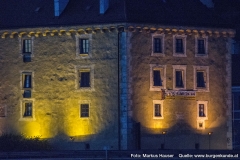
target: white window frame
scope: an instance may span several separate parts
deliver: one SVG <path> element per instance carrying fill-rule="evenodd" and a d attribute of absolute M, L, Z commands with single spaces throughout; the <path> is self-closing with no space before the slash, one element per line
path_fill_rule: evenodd
<path fill-rule="evenodd" d="M 25 99 L 20 101 L 20 117 L 19 121 L 35 121 L 36 120 L 35 115 L 35 109 L 34 102 L 35 104 L 35 99 L 31 99 L 33 98 L 29 99 Z M 24 117 L 24 110 L 26 109 L 22 108 L 26 106 L 24 104 L 28 102 L 31 102 L 32 104 L 32 116 L 30 117 L 31 116 L 28 117 Z"/>
<path fill-rule="evenodd" d="M 163 100 L 153 100 L 153 119 L 164 119 L 163 112 Z M 155 116 L 155 104 L 160 104 L 161 108 L 160 107 L 161 111 L 160 109 L 161 116 L 159 117 Z"/>
<path fill-rule="evenodd" d="M 209 66 L 193 66 L 194 70 L 194 74 L 193 72 L 194 78 L 193 78 L 194 80 L 194 90 L 201 92 L 209 92 Z M 206 81 L 205 84 L 206 87 L 204 88 L 197 87 L 197 71 L 201 71 L 205 72 L 206 77 L 205 80 Z"/>
<path fill-rule="evenodd" d="M 79 102 L 79 118 L 82 119 L 90 119 L 91 115 L 91 109 L 90 111 L 91 105 L 91 104 L 89 100 L 82 100 L 80 101 Z M 81 104 L 88 104 L 89 106 L 89 117 L 81 117 Z"/>
<path fill-rule="evenodd" d="M 75 36 L 76 40 L 76 58 L 79 59 L 91 58 L 92 56 L 92 34 L 79 34 Z M 88 39 L 89 41 L 89 52 L 86 54 L 80 54 L 80 40 L 83 39 Z"/>
<path fill-rule="evenodd" d="M 197 120 L 207 120 L 208 118 L 208 101 L 197 101 Z M 204 105 L 204 109 L 205 117 L 200 117 L 199 114 L 199 105 L 202 104 Z"/>
<path fill-rule="evenodd" d="M 151 56 L 157 56 L 164 57 L 165 56 L 165 52 L 164 45 L 165 34 L 161 33 L 163 34 L 152 34 L 152 49 Z M 155 48 L 154 43 L 154 39 L 156 38 L 160 38 L 161 40 L 161 46 L 162 52 L 158 53 L 154 52 Z"/>
<path fill-rule="evenodd" d="M 195 57 L 208 57 L 208 36 L 202 36 L 196 35 L 195 38 Z M 205 54 L 198 54 L 198 40 L 204 40 L 204 44 Z"/>
<path fill-rule="evenodd" d="M 0 119 L 3 118 L 7 117 L 7 109 L 6 105 L 2 105 L 1 104 L 0 109 L 3 108 L 4 109 L 3 114 L 5 115 L 1 116 L 0 115 Z"/>
<path fill-rule="evenodd" d="M 80 66 L 75 66 L 75 70 L 76 74 L 75 72 L 76 77 L 75 86 L 76 91 L 95 91 L 94 84 L 94 69 L 95 65 L 93 63 L 92 65 Z M 80 83 L 79 85 L 80 79 L 79 74 L 80 74 L 82 70 L 82 72 L 87 71 L 91 72 L 90 73 L 90 87 L 80 87 Z"/>
<path fill-rule="evenodd" d="M 166 88 L 166 65 L 150 64 L 150 91 L 161 91 L 161 90 Z M 160 74 L 164 76 L 161 77 L 162 81 L 162 86 L 154 86 L 154 82 L 152 81 L 154 81 L 153 72 L 155 70 L 160 70 Z M 161 70 L 163 73 L 164 74 L 161 74 Z"/>
<path fill-rule="evenodd" d="M 186 45 L 187 35 L 173 35 L 173 56 L 178 57 L 187 57 L 186 50 L 187 50 Z M 176 39 L 182 39 L 183 43 L 183 53 L 176 53 Z"/>
<path fill-rule="evenodd" d="M 186 70 L 187 66 L 185 65 L 172 65 L 173 69 L 173 90 L 186 90 Z M 183 87 L 182 88 L 178 87 L 176 87 L 176 74 L 174 73 L 178 70 L 184 71 L 183 72 Z"/>

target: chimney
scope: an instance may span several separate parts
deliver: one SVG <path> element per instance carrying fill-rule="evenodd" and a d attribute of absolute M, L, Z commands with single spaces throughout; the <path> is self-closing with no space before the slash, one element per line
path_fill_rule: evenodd
<path fill-rule="evenodd" d="M 100 14 L 104 14 L 108 8 L 109 6 L 109 0 L 100 0 Z"/>
<path fill-rule="evenodd" d="M 66 7 L 69 1 L 70 0 L 54 0 L 54 13 L 55 17 L 61 16 L 60 15 Z"/>

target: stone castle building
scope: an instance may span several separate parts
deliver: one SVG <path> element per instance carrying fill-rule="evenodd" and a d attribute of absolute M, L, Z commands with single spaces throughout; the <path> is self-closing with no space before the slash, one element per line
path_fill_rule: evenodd
<path fill-rule="evenodd" d="M 235 30 L 221 22 L 221 18 L 213 16 L 210 9 L 199 1 L 186 0 L 176 6 L 174 0 L 154 0 L 150 1 L 88 0 L 20 0 L 16 2 L 12 0 L 0 2 L 0 114 L 0 134 L 11 133 L 22 134 L 27 137 L 37 136 L 44 139 L 49 139 L 58 149 L 88 149 L 97 150 L 105 148 L 114 150 L 139 149 L 232 149 L 231 78 L 231 45 Z"/>

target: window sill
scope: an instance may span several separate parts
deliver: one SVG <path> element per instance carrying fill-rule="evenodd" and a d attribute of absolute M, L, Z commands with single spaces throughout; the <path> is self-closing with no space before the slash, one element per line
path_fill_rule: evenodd
<path fill-rule="evenodd" d="M 153 119 L 157 120 L 164 119 L 164 117 L 153 117 Z"/>
<path fill-rule="evenodd" d="M 153 52 L 152 51 L 151 56 L 158 57 L 165 57 L 165 54 L 163 53 L 157 53 Z"/>
<path fill-rule="evenodd" d="M 208 58 L 208 54 L 195 54 L 195 57 L 201 57 Z"/>
<path fill-rule="evenodd" d="M 173 56 L 176 57 L 186 57 L 188 56 L 184 53 L 173 53 Z"/>
<path fill-rule="evenodd" d="M 37 120 L 33 117 L 22 117 L 18 120 L 21 121 L 35 121 Z"/>
<path fill-rule="evenodd" d="M 208 117 L 197 117 L 197 120 L 208 120 Z"/>
<path fill-rule="evenodd" d="M 86 87 L 84 88 L 77 88 L 79 89 L 75 90 L 76 92 L 87 91 L 95 91 L 95 89 L 90 87 Z"/>
<path fill-rule="evenodd" d="M 160 87 L 150 87 L 149 91 L 162 91 L 163 88 L 164 90 L 164 87 L 162 86 Z"/>

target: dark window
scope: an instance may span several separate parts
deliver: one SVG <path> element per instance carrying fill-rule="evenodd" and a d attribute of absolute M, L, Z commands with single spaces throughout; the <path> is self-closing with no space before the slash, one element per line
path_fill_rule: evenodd
<path fill-rule="evenodd" d="M 89 40 L 87 39 L 80 39 L 80 54 L 88 54 L 89 52 Z"/>
<path fill-rule="evenodd" d="M 183 80 L 183 71 L 177 71 L 175 72 L 176 76 L 176 87 L 184 87 Z"/>
<path fill-rule="evenodd" d="M 161 117 L 162 116 L 161 113 L 161 104 L 156 104 L 154 105 L 155 111 L 154 116 L 157 117 Z"/>
<path fill-rule="evenodd" d="M 183 49 L 183 39 L 176 39 L 176 53 L 183 53 L 184 52 Z"/>
<path fill-rule="evenodd" d="M 31 83 L 32 79 L 31 75 L 25 74 L 24 75 L 24 83 L 23 81 L 24 85 L 23 83 L 23 88 L 31 88 L 32 87 Z"/>
<path fill-rule="evenodd" d="M 154 38 L 154 53 L 162 53 L 161 39 L 162 38 Z"/>
<path fill-rule="evenodd" d="M 30 102 L 24 103 L 25 107 L 24 105 L 25 108 L 24 115 L 24 117 L 26 117 L 32 116 L 32 103 Z"/>
<path fill-rule="evenodd" d="M 89 104 L 81 104 L 81 111 L 80 116 L 83 117 L 89 117 Z"/>
<path fill-rule="evenodd" d="M 205 54 L 205 45 L 204 40 L 200 39 L 202 40 L 198 40 L 198 54 Z"/>
<path fill-rule="evenodd" d="M 204 73 L 205 72 L 200 71 L 202 72 L 197 72 L 197 87 L 205 87 Z"/>
<path fill-rule="evenodd" d="M 0 117 L 5 117 L 5 107 L 1 106 L 0 107 Z"/>
<path fill-rule="evenodd" d="M 160 70 L 153 70 L 153 76 L 154 86 L 162 86 L 162 83 Z"/>
<path fill-rule="evenodd" d="M 205 117 L 206 116 L 205 113 L 204 108 L 204 104 L 199 104 L 199 117 Z"/>
<path fill-rule="evenodd" d="M 90 87 L 90 72 L 80 72 L 80 87 Z"/>
<path fill-rule="evenodd" d="M 26 39 L 24 40 L 23 41 L 23 53 L 31 53 L 32 52 L 32 48 L 31 39 Z"/>

